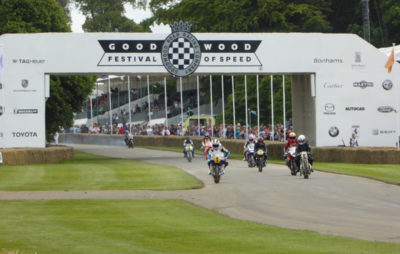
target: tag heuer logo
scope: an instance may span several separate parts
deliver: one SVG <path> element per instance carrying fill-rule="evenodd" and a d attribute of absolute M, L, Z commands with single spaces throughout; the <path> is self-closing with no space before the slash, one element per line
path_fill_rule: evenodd
<path fill-rule="evenodd" d="M 169 73 L 175 76 L 182 77 L 187 76 L 194 72 L 198 67 L 200 63 L 201 57 L 201 49 L 198 41 L 190 32 L 192 25 L 187 22 L 180 21 L 172 24 L 171 27 L 172 32 L 165 40 L 161 51 L 163 64 Z"/>

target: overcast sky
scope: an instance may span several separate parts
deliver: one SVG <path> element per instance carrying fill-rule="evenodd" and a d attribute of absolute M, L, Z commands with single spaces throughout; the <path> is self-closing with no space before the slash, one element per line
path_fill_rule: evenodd
<path fill-rule="evenodd" d="M 133 9 L 131 5 L 126 3 L 125 7 L 126 13 L 125 15 L 130 19 L 134 19 L 135 23 L 139 23 L 143 20 L 147 18 L 151 17 L 151 13 L 149 9 L 145 10 Z M 85 17 L 80 11 L 76 9 L 74 5 L 70 6 L 71 11 L 72 27 L 71 25 L 72 31 L 72 32 L 77 33 L 82 33 L 83 31 L 81 26 L 85 21 Z M 158 25 L 151 27 L 153 33 L 162 33 L 167 34 L 171 33 L 170 27 L 167 25 Z"/>

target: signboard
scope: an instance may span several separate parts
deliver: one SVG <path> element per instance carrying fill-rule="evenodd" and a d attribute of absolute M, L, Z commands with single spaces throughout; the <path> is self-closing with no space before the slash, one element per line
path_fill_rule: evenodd
<path fill-rule="evenodd" d="M 318 146 L 335 146 L 347 143 L 353 132 L 361 130 L 358 136 L 360 146 L 394 146 L 399 137 L 400 107 L 400 69 L 397 63 L 393 66 L 393 72 L 389 75 L 384 67 L 388 57 L 356 35 L 347 34 L 297 33 L 190 33 L 190 24 L 178 21 L 170 35 L 143 33 L 81 33 L 5 34 L 0 37 L 3 65 L 0 80 L 0 147 L 45 147 L 45 101 L 48 96 L 48 76 L 52 74 L 107 74 L 172 75 L 178 77 L 190 75 L 271 75 L 313 75 L 316 81 L 306 85 L 313 88 L 302 98 L 303 104 L 310 102 L 307 113 L 303 118 L 294 121 L 295 126 L 305 126 L 302 131 Z"/>

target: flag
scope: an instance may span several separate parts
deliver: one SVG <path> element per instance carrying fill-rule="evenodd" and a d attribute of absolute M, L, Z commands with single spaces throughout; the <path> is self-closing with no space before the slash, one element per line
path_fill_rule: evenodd
<path fill-rule="evenodd" d="M 388 69 L 388 73 L 391 73 L 392 67 L 394 64 L 394 48 L 393 46 L 392 51 L 389 57 L 389 58 L 386 63 L 385 65 L 386 66 L 384 67 Z"/>

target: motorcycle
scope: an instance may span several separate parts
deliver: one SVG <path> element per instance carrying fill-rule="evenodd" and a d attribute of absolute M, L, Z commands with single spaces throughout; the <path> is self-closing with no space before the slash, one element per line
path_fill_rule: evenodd
<path fill-rule="evenodd" d="M 133 150 L 134 144 L 134 142 L 132 137 L 127 137 L 125 138 L 125 142 L 126 146 L 130 149 L 131 147 Z"/>
<path fill-rule="evenodd" d="M 189 163 L 190 161 L 191 163 L 193 156 L 193 145 L 191 144 L 185 144 L 184 151 L 185 151 L 185 155 Z"/>
<path fill-rule="evenodd" d="M 214 180 L 215 183 L 219 183 L 221 177 L 224 173 L 224 168 L 226 159 L 224 153 L 220 151 L 213 152 L 215 153 L 210 154 L 210 158 L 211 174 L 213 176 Z"/>
<path fill-rule="evenodd" d="M 262 170 L 266 163 L 264 160 L 264 151 L 262 149 L 258 149 L 260 150 L 257 150 L 255 158 L 255 163 L 257 166 L 259 170 L 259 172 L 262 172 Z"/>
<path fill-rule="evenodd" d="M 295 161 L 296 153 L 296 147 L 294 146 L 290 147 L 289 148 L 286 157 L 286 164 L 289 168 L 291 172 L 291 175 L 295 176 L 299 170 Z"/>
<path fill-rule="evenodd" d="M 304 177 L 304 179 L 308 179 L 310 174 L 311 174 L 311 166 L 308 159 L 308 153 L 306 152 L 301 152 L 300 155 L 300 175 L 303 175 Z"/>
<path fill-rule="evenodd" d="M 254 167 L 255 165 L 255 163 L 254 154 L 255 156 L 254 149 L 255 151 L 254 144 L 252 143 L 248 145 L 246 153 L 248 165 L 248 167 Z"/>

